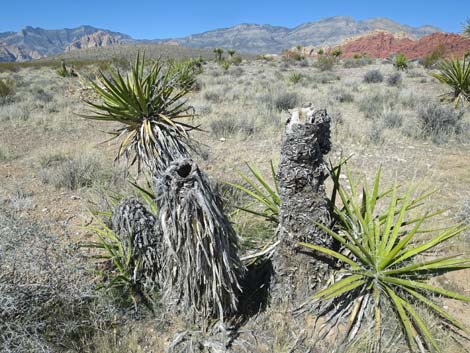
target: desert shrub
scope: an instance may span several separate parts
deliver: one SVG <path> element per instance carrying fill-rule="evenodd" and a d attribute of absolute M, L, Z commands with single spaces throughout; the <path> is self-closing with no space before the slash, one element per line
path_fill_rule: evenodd
<path fill-rule="evenodd" d="M 237 55 L 238 56 L 233 56 L 230 60 L 232 64 L 237 66 L 241 64 L 243 60 L 242 57 Z"/>
<path fill-rule="evenodd" d="M 454 101 L 456 105 L 470 102 L 470 59 L 464 58 L 461 60 L 445 60 L 440 63 L 438 67 L 439 68 L 439 72 L 432 75 L 441 82 L 447 85 L 452 90 L 444 96 L 453 101 Z"/>
<path fill-rule="evenodd" d="M 339 58 L 342 54 L 342 50 L 339 48 L 334 49 L 331 53 L 331 55 L 337 58 Z"/>
<path fill-rule="evenodd" d="M 223 72 L 227 72 L 229 69 L 231 65 L 231 62 L 228 60 L 220 60 L 219 62 L 219 66 L 225 71 Z"/>
<path fill-rule="evenodd" d="M 372 58 L 367 57 L 363 57 L 359 56 L 358 58 L 346 59 L 343 64 L 344 68 L 356 68 L 361 67 L 372 64 L 373 61 Z"/>
<path fill-rule="evenodd" d="M 2 233 L 0 240 L 0 262 L 1 266 L 0 279 L 0 352 L 29 353 L 72 351 L 83 351 L 81 345 L 98 330 L 106 331 L 117 312 L 115 308 L 99 298 L 93 290 L 94 285 L 91 273 L 84 269 L 82 252 L 63 238 L 48 231 L 45 226 L 21 220 L 14 214 L 1 210 L 0 215 L 0 226 Z"/>
<path fill-rule="evenodd" d="M 419 63 L 428 69 L 433 68 L 438 62 L 444 58 L 445 52 L 445 48 L 443 45 L 439 45 L 430 53 L 419 60 Z"/>
<path fill-rule="evenodd" d="M 397 128 L 401 127 L 403 122 L 403 118 L 402 114 L 395 110 L 389 110 L 383 112 L 380 117 L 383 123 L 384 127 L 389 128 Z"/>
<path fill-rule="evenodd" d="M 387 81 L 386 81 L 389 86 L 399 86 L 402 82 L 402 77 L 399 71 L 388 76 Z"/>
<path fill-rule="evenodd" d="M 366 83 L 378 83 L 382 82 L 384 78 L 382 74 L 379 70 L 370 70 L 364 75 L 363 80 Z"/>
<path fill-rule="evenodd" d="M 15 102 L 1 106 L 0 109 L 0 121 L 10 121 L 14 122 L 25 121 L 29 120 L 32 108 L 28 101 L 22 101 L 20 102 Z"/>
<path fill-rule="evenodd" d="M 329 71 L 333 69 L 334 65 L 336 62 L 336 58 L 332 56 L 326 55 L 320 55 L 322 56 L 318 56 L 316 61 L 313 65 L 322 71 Z"/>
<path fill-rule="evenodd" d="M 298 51 L 287 50 L 282 53 L 282 60 L 285 62 L 294 62 L 304 60 L 304 58 L 299 51 Z"/>
<path fill-rule="evenodd" d="M 450 135 L 460 133 L 461 131 L 462 118 L 464 114 L 464 110 L 457 110 L 450 106 L 433 102 L 426 102 L 417 107 L 417 117 L 422 137 L 432 137 L 435 141 L 444 140 Z"/>
<path fill-rule="evenodd" d="M 38 87 L 39 88 L 34 88 L 31 93 L 32 93 L 34 100 L 44 103 L 48 103 L 52 101 L 53 100 L 53 96 L 42 88 Z"/>
<path fill-rule="evenodd" d="M 397 102 L 397 95 L 389 91 L 381 92 L 383 91 L 372 91 L 362 96 L 358 103 L 359 110 L 364 113 L 365 117 L 371 119 L 377 119 L 383 111 L 387 109 L 392 111 L 395 107 Z"/>
<path fill-rule="evenodd" d="M 220 118 L 214 119 L 209 123 L 209 127 L 211 131 L 212 135 L 218 138 L 225 137 L 233 136 L 238 134 L 246 137 L 251 136 L 256 132 L 256 124 L 255 120 L 247 117 L 242 117 L 242 118 L 229 114 L 228 114 Z"/>
<path fill-rule="evenodd" d="M 464 201 L 460 209 L 457 214 L 457 217 L 458 221 L 463 222 L 466 224 L 470 225 L 470 199 L 468 199 Z"/>
<path fill-rule="evenodd" d="M 332 99 L 338 102 L 342 103 L 347 102 L 345 103 L 349 103 L 354 101 L 354 95 L 350 93 L 350 92 L 343 88 L 338 88 L 340 89 L 336 89 L 330 90 L 329 95 Z"/>
<path fill-rule="evenodd" d="M 244 70 L 240 67 L 237 66 L 230 69 L 229 72 L 230 76 L 235 77 L 240 77 L 244 74 Z"/>
<path fill-rule="evenodd" d="M 408 61 L 405 55 L 401 53 L 400 53 L 396 55 L 393 60 L 393 65 L 398 71 L 402 71 L 407 69 L 408 67 Z"/>
<path fill-rule="evenodd" d="M 213 103 L 219 103 L 222 101 L 222 97 L 218 91 L 212 90 L 208 90 L 203 93 L 203 98 L 207 101 Z"/>
<path fill-rule="evenodd" d="M 12 99 L 16 92 L 16 86 L 15 81 L 14 81 L 10 79 L 0 79 L 0 104 L 3 104 L 8 101 Z"/>
<path fill-rule="evenodd" d="M 381 145 L 384 141 L 383 133 L 384 127 L 384 125 L 379 121 L 373 121 L 368 132 L 367 133 L 368 141 L 376 145 Z"/>
<path fill-rule="evenodd" d="M 289 81 L 294 84 L 295 84 L 301 81 L 303 77 L 303 75 L 301 73 L 295 72 L 289 76 Z"/>
<path fill-rule="evenodd" d="M 335 81 L 339 81 L 341 79 L 340 76 L 336 75 L 331 72 L 323 72 L 319 73 L 315 73 L 311 78 L 311 82 L 316 83 L 327 84 Z"/>
<path fill-rule="evenodd" d="M 281 92 L 275 97 L 273 102 L 276 109 L 280 111 L 283 111 L 295 108 L 299 103 L 300 100 L 298 95 L 296 93 L 292 92 Z"/>
<path fill-rule="evenodd" d="M 39 162 L 43 165 L 43 166 L 40 172 L 40 177 L 43 183 L 47 184 L 51 184 L 58 189 L 63 188 L 71 190 L 76 190 L 83 187 L 89 187 L 96 183 L 102 182 L 109 179 L 110 175 L 104 171 L 101 165 L 96 158 L 88 156 L 82 156 L 77 158 L 65 157 L 60 154 Z"/>

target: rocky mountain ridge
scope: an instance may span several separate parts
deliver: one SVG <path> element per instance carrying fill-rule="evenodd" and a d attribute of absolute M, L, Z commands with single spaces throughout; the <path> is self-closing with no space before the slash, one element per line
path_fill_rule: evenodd
<path fill-rule="evenodd" d="M 47 56 L 62 53 L 72 44 L 82 41 L 86 42 L 87 36 L 94 36 L 97 44 L 105 45 L 109 42 L 118 43 L 128 42 L 133 41 L 131 37 L 121 33 L 100 29 L 90 26 L 82 26 L 75 28 L 67 29 L 50 30 L 28 26 L 17 32 L 8 32 L 0 33 L 0 62 L 5 61 L 24 61 L 41 58 Z M 99 37 L 104 37 L 100 40 L 99 41 Z"/>
<path fill-rule="evenodd" d="M 70 29 L 47 30 L 40 28 L 26 27 L 18 32 L 8 32 L 0 33 L 0 61 L 24 61 L 84 48 L 90 48 L 131 43 L 168 43 L 181 45 L 194 48 L 209 48 L 218 47 L 234 49 L 240 52 L 256 54 L 261 53 L 278 53 L 285 49 L 298 45 L 311 45 L 315 46 L 335 45 L 346 39 L 377 30 L 384 30 L 391 33 L 404 33 L 411 38 L 418 38 L 442 30 L 432 26 L 412 27 L 398 23 L 386 18 L 374 18 L 358 21 L 351 17 L 339 16 L 302 24 L 293 28 L 279 26 L 252 24 L 243 24 L 192 35 L 182 38 L 177 38 L 150 40 L 136 40 L 125 34 L 88 26 L 82 26 Z"/>

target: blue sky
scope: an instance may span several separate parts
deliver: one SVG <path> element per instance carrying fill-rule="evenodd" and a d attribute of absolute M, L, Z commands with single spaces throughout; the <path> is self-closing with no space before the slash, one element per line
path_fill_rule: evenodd
<path fill-rule="evenodd" d="M 0 7 L 0 32 L 17 31 L 27 25 L 50 29 L 75 27 L 84 24 L 126 33 L 138 39 L 149 39 L 178 37 L 242 23 L 260 23 L 293 27 L 304 22 L 314 21 L 326 17 L 345 15 L 360 19 L 375 17 L 387 17 L 401 23 L 416 26 L 427 24 L 435 25 L 446 31 L 459 32 L 466 17 L 470 15 L 470 0 L 386 1 L 309 0 L 260 1 L 250 0 L 205 0 L 201 1 L 179 0 L 175 1 L 145 0 L 136 1 L 108 0 L 78 0 L 73 1 L 61 0 L 2 0 Z"/>

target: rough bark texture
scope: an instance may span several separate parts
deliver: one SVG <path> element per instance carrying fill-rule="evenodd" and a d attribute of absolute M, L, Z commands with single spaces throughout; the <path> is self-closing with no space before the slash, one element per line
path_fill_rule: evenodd
<path fill-rule="evenodd" d="M 160 237 L 156 230 L 156 219 L 154 215 L 148 211 L 142 203 L 133 197 L 122 200 L 116 207 L 111 218 L 111 226 L 113 230 L 120 239 L 123 245 L 125 250 L 131 249 L 133 261 L 135 262 L 140 261 L 140 265 L 138 270 L 133 279 L 142 285 L 146 290 L 150 290 L 155 287 L 157 279 L 157 274 L 160 268 L 158 259 L 158 255 L 160 243 Z"/>
<path fill-rule="evenodd" d="M 311 295 L 313 289 L 322 278 L 327 270 L 327 265 L 310 254 L 303 254 L 306 250 L 297 246 L 297 242 L 306 242 L 326 247 L 333 247 L 332 239 L 315 225 L 317 221 L 328 226 L 330 222 L 330 215 L 324 183 L 326 175 L 326 170 L 323 159 L 323 155 L 329 152 L 331 146 L 330 139 L 330 118 L 325 110 L 319 110 L 310 107 L 293 110 L 291 118 L 287 121 L 285 133 L 281 147 L 281 156 L 278 174 L 281 202 L 280 223 L 278 235 L 281 242 L 274 263 L 278 282 L 285 282 L 280 285 L 292 295 L 300 290 L 303 295 Z"/>
<path fill-rule="evenodd" d="M 217 193 L 211 189 L 207 176 L 199 170 L 198 166 L 191 159 L 182 159 L 172 163 L 163 175 L 156 182 L 157 206 L 159 210 L 158 223 L 162 236 L 162 252 L 160 257 L 162 262 L 161 281 L 163 301 L 169 304 L 177 305 L 178 309 L 196 318 L 216 317 L 223 321 L 225 315 L 236 312 L 240 290 L 240 280 L 244 273 L 245 269 L 237 254 L 238 248 L 238 238 L 226 216 L 223 214 L 221 201 Z"/>

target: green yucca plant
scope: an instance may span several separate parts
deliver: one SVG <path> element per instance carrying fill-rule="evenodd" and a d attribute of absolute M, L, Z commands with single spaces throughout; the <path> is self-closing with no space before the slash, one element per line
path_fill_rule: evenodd
<path fill-rule="evenodd" d="M 98 265 L 98 269 L 94 271 L 101 277 L 102 281 L 96 288 L 98 290 L 103 290 L 107 293 L 126 302 L 133 303 L 136 310 L 139 303 L 142 303 L 151 309 L 153 300 L 152 294 L 145 290 L 140 280 L 139 275 L 141 263 L 141 259 L 133 257 L 133 247 L 134 247 L 132 235 L 129 235 L 129 239 L 120 239 L 112 229 L 107 226 L 103 220 L 94 215 L 94 225 L 83 227 L 96 236 L 97 240 L 82 244 L 82 247 L 99 250 L 93 257 L 99 261 Z M 102 211 L 100 215 L 112 216 Z"/>
<path fill-rule="evenodd" d="M 438 73 L 434 73 L 433 76 L 441 82 L 447 85 L 451 88 L 451 92 L 445 94 L 444 96 L 454 101 L 456 105 L 463 104 L 466 102 L 470 102 L 470 58 L 464 58 L 461 60 L 444 60 L 439 64 L 438 68 L 440 72 Z"/>
<path fill-rule="evenodd" d="M 294 84 L 298 83 L 303 77 L 301 73 L 295 72 L 289 76 L 289 81 Z"/>
<path fill-rule="evenodd" d="M 401 53 L 399 53 L 394 57 L 393 66 L 399 71 L 403 71 L 407 69 L 408 67 L 408 61 L 405 55 Z"/>
<path fill-rule="evenodd" d="M 272 161 L 270 161 L 271 176 L 272 180 L 268 181 L 255 166 L 247 164 L 252 176 L 241 173 L 238 173 L 246 184 L 226 183 L 248 195 L 252 202 L 245 206 L 237 206 L 238 209 L 264 218 L 266 220 L 275 224 L 279 223 L 280 200 L 279 191 L 275 169 Z M 259 208 L 253 208 L 254 203 L 259 205 L 263 208 L 260 212 Z"/>
<path fill-rule="evenodd" d="M 172 161 L 188 154 L 191 142 L 188 131 L 198 128 L 180 120 L 194 117 L 194 113 L 184 98 L 189 92 L 187 85 L 182 83 L 180 73 L 174 70 L 166 69 L 161 62 L 157 61 L 145 72 L 145 59 L 138 54 L 135 63 L 127 77 L 123 77 L 120 72 L 110 69 L 110 79 L 102 71 L 97 82 L 91 81 L 91 86 L 102 101 L 97 103 L 89 101 L 85 101 L 91 108 L 90 112 L 81 116 L 90 119 L 102 121 L 117 122 L 124 125 L 111 132 L 114 138 L 121 140 L 116 159 L 124 156 L 132 166 L 136 161 L 140 172 L 142 162 L 149 167 L 151 171 L 159 173 Z"/>
<path fill-rule="evenodd" d="M 463 24 L 462 35 L 468 37 L 470 37 L 470 17 L 467 17 L 465 23 Z"/>
<path fill-rule="evenodd" d="M 335 183 L 335 188 L 343 206 L 334 208 L 334 216 L 337 223 L 332 229 L 320 224 L 318 226 L 340 243 L 343 249 L 337 251 L 305 243 L 300 245 L 336 259 L 341 268 L 337 274 L 336 281 L 314 295 L 313 299 L 322 303 L 334 303 L 334 313 L 327 309 L 321 313 L 337 318 L 349 316 L 346 338 L 352 339 L 363 323 L 369 320 L 372 315 L 375 319 L 376 336 L 380 337 L 382 322 L 382 312 L 385 306 L 391 307 L 396 315 L 405 333 L 411 350 L 418 346 L 422 352 L 426 345 L 428 349 L 439 351 L 439 347 L 429 328 L 415 309 L 419 306 L 425 307 L 442 319 L 444 324 L 455 330 L 466 331 L 464 325 L 454 318 L 433 300 L 434 295 L 470 302 L 469 297 L 429 284 L 428 279 L 448 272 L 470 268 L 470 259 L 452 255 L 436 258 L 430 251 L 446 241 L 451 239 L 469 227 L 458 225 L 433 231 L 423 228 L 423 222 L 441 213 L 441 211 L 416 216 L 415 211 L 430 194 L 425 194 L 414 198 L 411 190 L 399 197 L 397 184 L 384 192 L 379 191 L 380 175 L 380 168 L 377 172 L 372 188 L 364 187 L 361 193 L 348 171 L 348 189 L 339 184 L 341 167 L 334 169 L 332 176 Z"/>

